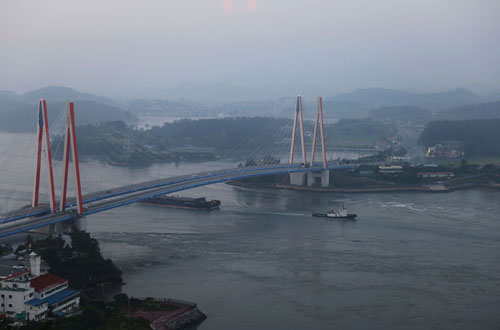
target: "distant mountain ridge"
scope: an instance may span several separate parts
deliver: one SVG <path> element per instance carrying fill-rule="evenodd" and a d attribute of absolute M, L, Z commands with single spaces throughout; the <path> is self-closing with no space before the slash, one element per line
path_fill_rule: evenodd
<path fill-rule="evenodd" d="M 28 92 L 22 95 L 9 91 L 0 91 L 0 115 L 2 119 L 0 122 L 0 130 L 18 132 L 28 132 L 34 129 L 33 124 L 36 117 L 37 109 L 37 101 L 41 98 L 46 98 L 48 106 L 49 121 L 53 120 L 59 113 L 65 109 L 65 105 L 67 101 L 73 101 L 75 104 L 75 110 L 78 124 L 83 124 L 96 123 L 108 121 L 115 121 L 134 122 L 138 120 L 136 116 L 123 109 L 115 102 L 107 98 L 87 93 L 80 92 L 70 88 L 64 87 L 52 86 Z"/>
<path fill-rule="evenodd" d="M 108 98 L 105 97 L 79 91 L 71 88 L 59 86 L 49 86 L 47 87 L 27 92 L 21 96 L 28 101 L 37 102 L 40 98 L 44 98 L 51 102 L 66 102 L 80 100 L 92 101 L 96 102 L 110 105 L 117 106 L 117 103 Z"/>
<path fill-rule="evenodd" d="M 369 88 L 367 89 L 357 89 L 349 93 L 337 95 L 327 99 L 327 102 L 349 102 L 377 108 L 387 106 L 404 106 L 408 105 L 415 106 L 435 111 L 442 110 L 458 106 L 482 102 L 484 98 L 464 88 L 457 89 L 443 92 L 427 93 L 419 94 L 401 90 L 397 90 L 382 88 Z"/>
<path fill-rule="evenodd" d="M 144 112 L 157 115 L 208 117 L 224 115 L 233 116 L 265 116 L 286 117 L 293 112 L 294 96 L 278 98 L 273 90 L 257 89 L 248 88 L 225 82 L 217 83 L 186 83 L 166 89 L 159 93 L 160 98 L 131 100 L 125 105 L 121 105 L 106 97 L 83 92 L 67 87 L 51 86 L 19 94 L 9 91 L 0 91 L 0 112 L 4 122 L 0 124 L 5 130 L 6 122 L 10 122 L 15 128 L 20 115 L 16 112 L 36 111 L 34 107 L 40 97 L 47 99 L 50 108 L 55 104 L 70 101 L 83 101 L 81 111 L 88 111 L 88 114 L 82 114 L 86 123 L 110 120 L 123 120 L 127 118 L 125 108 L 137 113 Z M 408 91 L 383 88 L 364 88 L 322 99 L 326 118 L 361 118 L 370 116 L 384 118 L 394 116 L 401 120 L 421 120 L 448 119 L 454 116 L 458 119 L 479 118 L 498 118 L 495 105 L 489 106 L 481 102 L 490 101 L 491 97 L 482 97 L 464 88 L 460 88 L 444 92 L 434 93 L 413 93 Z M 303 100 L 305 115 L 310 117 L 314 116 L 316 107 L 316 98 L 304 96 Z M 470 112 L 477 107 L 481 109 L 477 112 Z M 461 107 L 466 107 L 460 110 L 453 110 Z M 128 116 L 133 118 L 132 121 L 136 120 L 135 116 Z M 90 103 L 95 108 L 91 110 Z M 429 116 L 428 109 L 433 115 Z"/>

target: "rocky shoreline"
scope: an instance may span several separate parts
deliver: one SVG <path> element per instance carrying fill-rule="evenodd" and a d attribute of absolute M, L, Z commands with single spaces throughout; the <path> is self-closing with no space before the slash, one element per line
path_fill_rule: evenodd
<path fill-rule="evenodd" d="M 195 308 L 184 313 L 176 317 L 165 322 L 165 327 L 170 330 L 179 330 L 191 325 L 199 323 L 208 317 L 196 307 Z"/>
<path fill-rule="evenodd" d="M 133 308 L 135 311 L 127 315 L 128 318 L 141 318 L 147 320 L 149 323 L 151 328 L 155 330 L 180 330 L 192 325 L 200 323 L 208 317 L 198 308 L 196 303 L 169 298 L 170 299 L 161 299 L 147 298 L 140 301 L 139 305 Z"/>

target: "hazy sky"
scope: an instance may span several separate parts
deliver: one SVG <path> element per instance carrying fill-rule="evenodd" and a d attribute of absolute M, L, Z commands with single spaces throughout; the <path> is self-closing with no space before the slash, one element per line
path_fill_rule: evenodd
<path fill-rule="evenodd" d="M 333 90 L 378 86 L 405 89 L 428 90 L 452 88 L 462 86 L 483 86 L 500 89 L 500 0 L 351 0 L 347 1 L 325 0 L 51 0 L 0 0 L 0 88 L 21 92 L 49 85 L 63 85 L 101 94 L 114 94 L 125 90 L 169 87 L 184 82 L 210 82 L 225 81 L 250 86 L 265 86 L 283 84 L 293 86 L 316 85 Z"/>

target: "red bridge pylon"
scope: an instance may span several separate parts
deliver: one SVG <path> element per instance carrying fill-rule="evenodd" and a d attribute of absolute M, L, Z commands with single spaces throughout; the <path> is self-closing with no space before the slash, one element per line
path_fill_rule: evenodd
<path fill-rule="evenodd" d="M 64 164 L 63 173 L 60 206 L 60 211 L 64 211 L 66 202 L 69 159 L 70 147 L 71 147 L 73 163 L 76 192 L 77 212 L 79 215 L 83 214 L 82 196 L 80 178 L 78 155 L 77 148 L 75 126 L 74 106 L 73 102 L 68 102 L 66 109 L 66 118 L 65 139 L 63 161 Z"/>
<path fill-rule="evenodd" d="M 47 155 L 46 159 L 47 161 L 47 167 L 49 176 L 50 194 L 50 206 L 51 212 L 56 212 L 56 206 L 54 186 L 53 169 L 52 163 L 50 139 L 49 130 L 46 100 L 40 98 L 38 106 L 37 131 L 37 149 L 35 167 L 34 187 L 32 201 L 32 207 L 38 206 L 39 202 L 40 175 L 41 169 L 41 163 L 43 143 L 43 136 L 45 132 L 45 144 Z"/>
<path fill-rule="evenodd" d="M 71 148 L 74 167 L 74 175 L 75 179 L 77 211 L 79 215 L 83 214 L 82 197 L 80 178 L 78 155 L 77 151 L 75 125 L 74 106 L 73 102 L 68 102 L 66 109 L 66 121 L 65 138 L 63 162 L 64 163 L 60 203 L 59 207 L 59 211 L 64 211 L 66 202 L 70 146 Z M 37 130 L 37 150 L 35 168 L 35 174 L 32 207 L 38 206 L 39 202 L 39 195 L 42 149 L 44 131 L 45 133 L 45 144 L 47 155 L 47 165 L 49 174 L 50 196 L 50 208 L 52 213 L 57 211 L 54 186 L 52 159 L 48 121 L 46 100 L 40 99 L 39 104 Z"/>

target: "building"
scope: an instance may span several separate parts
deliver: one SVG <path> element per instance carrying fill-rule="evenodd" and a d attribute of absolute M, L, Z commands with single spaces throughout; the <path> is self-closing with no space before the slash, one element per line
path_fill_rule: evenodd
<path fill-rule="evenodd" d="M 63 315 L 78 309 L 80 302 L 79 291 L 68 288 L 68 280 L 56 276 L 47 272 L 43 272 L 40 267 L 41 259 L 36 253 L 32 252 L 29 256 L 29 261 L 30 265 L 29 270 L 23 270 L 0 280 L 0 303 L 1 311 L 3 316 L 19 320 L 40 320 L 45 319 L 49 311 L 56 314 Z"/>
<path fill-rule="evenodd" d="M 28 311 L 32 311 L 41 306 L 46 305 L 51 312 L 61 315 L 77 310 L 80 302 L 79 292 L 68 287 L 68 280 L 61 278 L 49 273 L 47 273 L 31 280 L 31 287 L 34 289 L 35 297 L 24 304 L 28 306 Z"/>
<path fill-rule="evenodd" d="M 25 270 L 18 273 L 16 273 L 4 279 L 0 283 L 0 305 L 2 316 L 20 320 L 26 319 L 25 302 L 26 302 L 34 298 L 35 294 L 33 289 L 30 284 L 30 272 Z M 44 306 L 40 306 L 40 310 L 44 308 Z"/>

